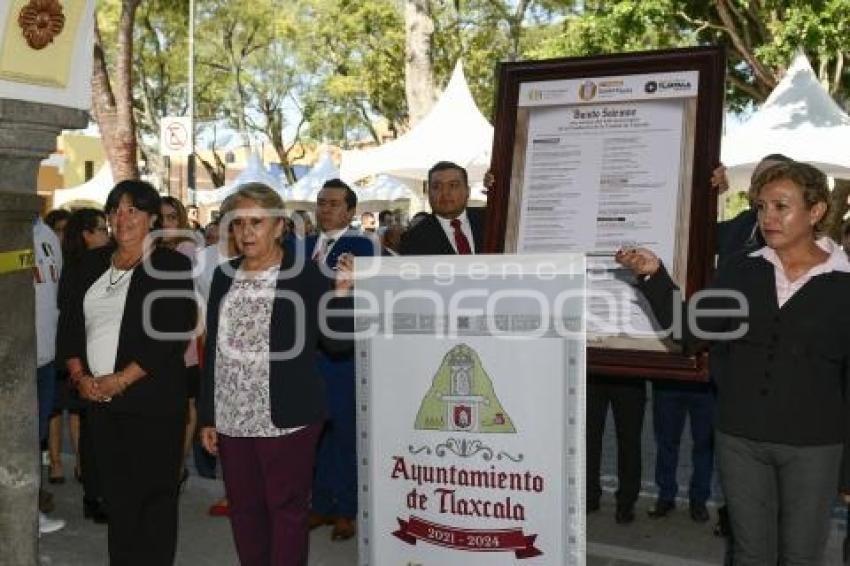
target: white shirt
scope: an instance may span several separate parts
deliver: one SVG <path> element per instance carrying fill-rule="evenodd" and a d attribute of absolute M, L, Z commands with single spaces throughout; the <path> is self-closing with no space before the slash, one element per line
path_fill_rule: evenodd
<path fill-rule="evenodd" d="M 466 237 L 468 241 L 473 254 L 477 253 L 471 226 L 465 209 L 457 218 L 461 223 L 460 228 L 462 232 Z M 447 219 L 435 214 L 448 239 L 457 254 L 458 253 L 455 237 L 455 229 L 451 226 L 452 219 Z"/>
<path fill-rule="evenodd" d="M 53 361 L 55 357 L 55 344 L 59 311 L 57 303 L 58 284 L 62 267 L 61 247 L 57 235 L 38 217 L 33 224 L 33 240 L 35 265 L 33 271 L 34 278 L 37 366 L 41 367 Z"/>
<path fill-rule="evenodd" d="M 227 247 L 225 242 L 223 245 L 211 245 L 203 248 L 196 253 L 195 264 L 196 275 L 195 284 L 196 289 L 201 296 L 205 307 L 208 302 L 212 278 L 215 270 L 219 265 L 234 258 L 226 256 Z"/>
<path fill-rule="evenodd" d="M 126 271 L 114 269 L 110 266 L 89 288 L 85 294 L 83 304 L 85 319 L 86 343 L 88 365 L 94 377 L 114 373 L 120 329 L 129 286 L 135 268 Z"/>
<path fill-rule="evenodd" d="M 792 282 L 787 278 L 780 259 L 774 250 L 767 246 L 749 254 L 750 257 L 761 257 L 772 264 L 774 268 L 776 286 L 777 302 L 780 308 L 813 277 L 834 271 L 850 272 L 850 262 L 845 252 L 831 238 L 823 237 L 816 242 L 819 247 L 830 255 L 826 261 L 814 266 L 804 274 Z"/>
<path fill-rule="evenodd" d="M 324 232 L 326 231 L 321 232 L 317 239 L 312 258 L 316 261 L 324 261 L 324 260 L 330 252 L 335 244 L 348 230 L 348 228 L 344 228 L 339 230 Z"/>

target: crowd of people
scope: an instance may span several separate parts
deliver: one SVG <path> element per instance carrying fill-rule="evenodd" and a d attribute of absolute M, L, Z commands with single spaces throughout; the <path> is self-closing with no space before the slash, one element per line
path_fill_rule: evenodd
<path fill-rule="evenodd" d="M 133 180 L 117 183 L 102 209 L 54 210 L 36 221 L 39 389 L 40 437 L 48 448 L 47 482 L 57 485 L 65 481 L 61 450 L 66 412 L 74 456 L 74 475 L 83 485 L 84 517 L 107 525 L 110 564 L 172 564 L 176 549 L 179 494 L 189 475 L 185 462 L 193 456 L 199 474 L 215 477 L 216 456 L 220 462 L 226 497 L 210 507 L 210 515 L 229 516 L 241 564 L 306 564 L 308 530 L 329 525 L 331 540 L 346 540 L 356 535 L 357 493 L 354 344 L 322 332 L 325 327 L 346 333 L 352 321 L 321 321 L 319 305 L 325 292 L 332 293 L 331 309 L 349 305 L 353 256 L 425 253 L 473 253 L 481 248 L 480 215 L 466 211 L 469 189 L 464 169 L 444 161 L 432 169 L 429 194 L 434 215 L 419 215 L 403 226 L 394 212 L 364 213 L 356 226 L 357 194 L 340 179 L 327 180 L 317 197 L 315 219 L 302 209 L 288 214 L 279 194 L 262 183 L 243 184 L 221 204 L 219 216 L 201 231 L 178 198 L 160 196 L 149 183 Z M 41 494 L 40 533 L 60 530 L 65 522 L 48 516 L 54 506 L 46 489 Z M 293 306 L 292 296 L 298 297 L 301 311 Z M 422 243 L 434 238 L 431 251 Z"/>
<path fill-rule="evenodd" d="M 352 325 L 348 318 L 323 319 L 320 303 L 327 292 L 335 309 L 349 307 L 354 256 L 475 254 L 483 251 L 483 210 L 469 207 L 468 172 L 452 162 L 439 162 L 428 174 L 429 213 L 419 213 L 405 227 L 389 211 L 361 214 L 356 228 L 357 193 L 339 178 L 326 182 L 316 198 L 316 224 L 304 210 L 288 214 L 278 193 L 262 183 L 243 184 L 221 204 L 220 216 L 202 232 L 192 226 L 186 206 L 141 181 L 121 181 L 111 192 L 103 210 L 54 211 L 36 222 L 39 429 L 49 448 L 48 482 L 64 482 L 60 453 L 63 413 L 68 411 L 76 475 L 84 485 L 84 516 L 107 526 L 111 564 L 173 564 L 177 538 L 178 496 L 188 476 L 185 462 L 193 454 L 198 473 L 215 477 L 216 458 L 220 459 L 226 497 L 212 506 L 209 514 L 229 516 L 237 552 L 242 565 L 306 565 L 308 530 L 330 526 L 331 540 L 347 540 L 357 533 L 355 370 L 351 341 L 338 336 Z M 699 329 L 686 327 L 680 341 L 689 353 L 710 346 L 711 383 L 690 384 L 653 380 L 652 397 L 658 495 L 649 516 L 660 521 L 676 509 L 679 444 L 687 415 L 691 422 L 693 473 L 688 491 L 690 518 L 707 523 L 715 460 L 725 500 L 720 531 L 730 539 L 727 565 L 822 564 L 830 509 L 839 491 L 850 493 L 850 468 L 841 464 L 848 433 L 845 367 L 850 366 L 846 300 L 850 263 L 841 248 L 821 232 L 829 201 L 825 178 L 816 168 L 771 154 L 755 170 L 750 191 L 751 209 L 719 227 L 716 288 L 736 290 L 750 305 L 744 316 L 724 294 L 711 305 L 725 316 L 697 321 Z M 587 415 L 587 512 L 599 510 L 601 443 L 609 406 L 613 409 L 618 445 L 617 523 L 630 524 L 639 493 L 646 380 L 588 376 Z M 624 247 L 615 258 L 633 274 L 663 328 L 670 326 L 675 285 L 652 250 Z M 730 331 L 744 324 L 743 334 L 709 343 L 698 330 Z M 61 528 L 61 522 L 42 514 L 42 533 Z M 722 167 L 711 182 L 724 189 Z"/>

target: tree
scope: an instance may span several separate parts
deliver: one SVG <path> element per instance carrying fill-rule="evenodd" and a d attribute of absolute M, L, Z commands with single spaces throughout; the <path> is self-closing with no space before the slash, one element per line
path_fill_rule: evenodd
<path fill-rule="evenodd" d="M 185 115 L 188 109 L 188 0 L 148 0 L 140 5 L 137 15 L 137 26 L 134 34 L 136 47 L 134 54 L 136 77 L 134 82 L 135 114 L 137 125 L 139 146 L 149 172 L 165 182 L 169 173 L 159 147 L 160 117 L 171 115 Z"/>
<path fill-rule="evenodd" d="M 298 29 L 293 23 L 293 4 L 279 0 L 215 0 L 204 4 L 198 15 L 197 48 L 199 68 L 205 78 L 197 96 L 199 108 L 207 118 L 221 121 L 247 137 L 251 133 L 259 133 L 271 143 L 289 182 L 294 182 L 293 161 L 305 155 L 300 140 L 307 115 L 298 101 L 298 91 L 308 82 L 297 55 Z M 199 158 L 201 164 L 215 181 L 218 177 L 223 181 L 224 163 L 214 150 L 212 162 Z M 298 116 L 291 140 L 285 140 L 284 132 L 291 116 Z"/>
<path fill-rule="evenodd" d="M 850 90 L 850 81 L 844 62 L 850 52 L 850 23 L 845 16 L 850 10 L 850 0 L 781 1 L 777 0 L 714 0 L 710 3 L 684 0 L 622 0 L 617 2 L 587 1 L 584 10 L 564 20 L 560 34 L 543 42 L 530 53 L 533 57 L 580 55 L 713 43 L 727 47 L 727 107 L 734 111 L 741 111 L 763 102 L 781 79 L 796 50 L 804 49 L 820 78 L 837 102 L 846 104 Z M 849 191 L 844 181 L 837 181 L 830 214 L 830 232 L 836 234 L 847 207 L 846 196 Z"/>
<path fill-rule="evenodd" d="M 138 178 L 136 126 L 133 107 L 133 34 L 136 11 L 141 0 L 121 0 L 115 33 L 115 55 L 111 74 L 104 47 L 104 42 L 97 15 L 95 19 L 95 32 L 94 61 L 92 83 L 92 110 L 100 130 L 105 150 L 115 181 Z"/>
<path fill-rule="evenodd" d="M 167 171 L 159 149 L 159 127 L 161 115 L 184 115 L 187 109 L 188 35 L 188 0 L 149 0 L 138 3 L 132 27 L 132 75 L 129 79 L 132 93 L 132 108 L 137 152 L 146 163 L 146 172 L 165 182 Z M 99 0 L 97 23 L 104 39 L 118 36 L 123 8 L 121 0 Z M 117 63 L 120 59 L 119 42 L 101 41 L 98 46 L 102 54 L 101 59 L 110 73 L 114 75 L 117 71 Z M 104 136 L 105 146 L 114 144 Z"/>
<path fill-rule="evenodd" d="M 407 105 L 409 112 L 409 122 L 411 127 L 427 114 L 433 106 L 435 99 L 433 70 L 431 60 L 431 37 L 434 32 L 434 23 L 431 17 L 429 4 L 429 0 L 405 0 L 405 90 Z"/>
<path fill-rule="evenodd" d="M 432 0 L 436 30 L 434 36 L 434 63 L 436 80 L 440 84 L 445 84 L 457 61 L 462 59 L 467 80 L 476 103 L 485 115 L 491 115 L 494 102 L 496 65 L 500 61 L 510 61 L 529 58 L 530 50 L 548 36 L 560 33 L 560 27 L 554 24 L 572 13 L 573 2 L 564 0 L 466 0 L 462 2 L 454 0 Z"/>
<path fill-rule="evenodd" d="M 249 88 L 253 111 L 247 115 L 247 124 L 251 130 L 262 133 L 269 140 L 277 155 L 282 168 L 290 184 L 296 181 L 293 162 L 305 156 L 304 146 L 300 143 L 302 130 L 308 117 L 298 103 L 296 94 L 301 82 L 297 69 L 286 46 L 277 41 L 265 50 L 264 64 L 252 68 L 250 73 Z M 297 111 L 298 120 L 289 143 L 285 140 L 284 135 L 288 115 L 294 115 Z"/>
<path fill-rule="evenodd" d="M 271 0 L 245 1 L 211 0 L 198 5 L 196 31 L 196 56 L 197 68 L 207 76 L 202 81 L 206 87 L 198 90 L 198 106 L 205 118 L 223 121 L 244 135 L 248 133 L 249 89 L 250 76 L 248 72 L 249 62 L 272 43 L 276 9 Z M 213 158 L 212 163 L 196 153 L 196 158 L 209 175 L 216 187 L 224 183 L 225 164 L 213 146 L 212 150 Z"/>
<path fill-rule="evenodd" d="M 850 10 L 850 0 L 781 1 L 777 0 L 715 0 L 708 2 L 689 0 L 621 0 L 614 3 L 588 0 L 583 11 L 565 19 L 560 27 L 562 33 L 549 39 L 530 52 L 533 57 L 577 55 L 713 43 L 727 48 L 728 103 L 733 110 L 740 110 L 753 103 L 763 102 L 782 77 L 795 51 L 801 47 L 807 53 L 820 77 L 839 101 L 846 101 L 850 83 L 844 63 L 850 48 L 850 23 L 845 16 Z"/>
<path fill-rule="evenodd" d="M 392 0 L 300 0 L 295 14 L 301 33 L 297 48 L 303 72 L 312 78 L 299 96 L 308 119 L 306 134 L 312 140 L 333 140 L 345 147 L 364 136 L 370 136 L 375 143 L 383 143 L 382 134 L 375 125 L 378 118 L 384 118 L 388 132 L 395 136 L 406 128 L 408 115 L 404 86 L 405 50 L 404 21 L 399 2 Z"/>

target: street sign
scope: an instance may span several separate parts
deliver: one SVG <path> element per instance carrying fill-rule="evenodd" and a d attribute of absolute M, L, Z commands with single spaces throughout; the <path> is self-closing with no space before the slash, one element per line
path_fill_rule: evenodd
<path fill-rule="evenodd" d="M 162 117 L 160 123 L 161 127 L 160 138 L 161 155 L 165 156 L 186 156 L 191 155 L 192 151 L 191 120 L 187 117 Z"/>

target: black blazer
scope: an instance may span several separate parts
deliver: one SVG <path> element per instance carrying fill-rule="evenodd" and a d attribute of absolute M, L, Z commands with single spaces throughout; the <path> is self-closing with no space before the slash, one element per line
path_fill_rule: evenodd
<path fill-rule="evenodd" d="M 720 431 L 752 440 L 802 446 L 848 443 L 848 417 L 847 386 L 850 375 L 850 273 L 832 272 L 813 277 L 780 308 L 777 302 L 773 264 L 759 257 L 754 258 L 742 253 L 731 257 L 720 266 L 712 288 L 738 290 L 746 299 L 749 312 L 738 316 L 698 317 L 697 328 L 714 332 L 733 330 L 746 323 L 745 332 L 735 340 L 714 342 L 722 348 L 721 355 L 714 357 L 718 390 L 717 427 Z M 662 327 L 669 328 L 673 319 L 675 285 L 662 265 L 658 273 L 639 284 Z M 738 305 L 732 298 L 702 299 L 699 309 L 731 309 Z M 689 351 L 695 350 L 700 342 L 687 324 L 683 324 L 682 342 Z"/>
<path fill-rule="evenodd" d="M 430 214 L 403 235 L 399 251 L 401 255 L 456 255 L 455 251 L 445 232 L 434 214 Z M 473 235 L 475 251 L 476 255 L 482 253 L 483 247 L 484 221 L 484 209 L 476 208 L 465 208 Z"/>
<path fill-rule="evenodd" d="M 196 326 L 197 305 L 193 297 L 192 267 L 190 260 L 178 252 L 158 247 L 152 252 L 148 261 L 138 266 L 132 274 L 121 321 L 115 367 L 117 372 L 134 361 L 148 374 L 127 388 L 124 393 L 114 398 L 107 406 L 111 411 L 152 415 L 178 414 L 185 412 L 187 395 L 184 357 L 189 335 Z M 109 269 L 111 255 L 115 248 L 111 245 L 87 252 L 79 264 L 64 272 L 60 284 L 60 312 L 57 337 L 57 360 L 63 361 L 75 357 L 80 358 L 88 372 L 83 300 L 90 286 Z M 183 337 L 165 340 L 150 336 L 145 329 L 145 311 L 147 307 L 151 326 L 156 331 L 166 333 L 183 333 Z M 160 297 L 145 306 L 145 301 L 149 294 L 157 291 L 180 292 L 182 296 Z M 154 271 L 170 272 L 169 277 L 158 277 Z"/>
<path fill-rule="evenodd" d="M 757 225 L 757 215 L 755 210 L 748 209 L 741 212 L 732 219 L 717 223 L 717 240 L 716 251 L 718 258 L 718 264 L 722 263 L 729 257 L 741 251 L 755 251 L 765 245 L 760 231 Z"/>
<path fill-rule="evenodd" d="M 304 346 L 288 359 L 270 359 L 270 403 L 272 423 L 279 428 L 291 428 L 322 421 L 326 415 L 326 397 L 324 383 L 316 367 L 317 348 L 320 343 L 323 348 L 332 352 L 343 352 L 351 349 L 353 342 L 349 339 L 337 339 L 323 335 L 319 325 L 320 300 L 325 292 L 331 291 L 333 282 L 324 276 L 314 262 L 290 251 L 285 253 L 281 265 L 281 273 L 292 269 L 293 275 L 279 277 L 276 288 L 279 295 L 283 292 L 299 297 L 303 302 L 303 321 L 299 321 L 291 298 L 284 296 L 276 297 L 272 308 L 270 338 L 270 352 L 286 352 L 292 350 L 298 341 Z M 232 283 L 232 275 L 241 263 L 242 257 L 229 262 L 230 269 L 217 268 L 213 276 L 207 312 L 207 334 L 204 370 L 197 401 L 199 426 L 215 426 L 215 365 L 220 306 Z M 333 331 L 351 333 L 353 329 L 352 318 L 348 317 L 328 318 L 328 325 Z M 328 304 L 329 309 L 350 309 L 353 301 L 348 297 L 333 297 Z M 303 264 L 296 268 L 294 258 L 298 257 Z"/>

